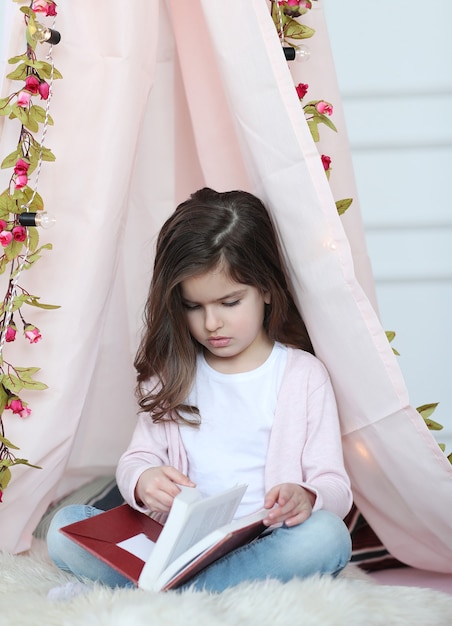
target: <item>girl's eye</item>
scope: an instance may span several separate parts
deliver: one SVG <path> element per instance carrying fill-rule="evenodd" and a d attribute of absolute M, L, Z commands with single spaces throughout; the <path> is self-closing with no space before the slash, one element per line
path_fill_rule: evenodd
<path fill-rule="evenodd" d="M 240 300 L 235 300 L 237 301 L 227 302 L 223 302 L 223 306 L 229 307 L 233 307 L 239 304 L 240 302 Z"/>
<path fill-rule="evenodd" d="M 193 304 L 183 303 L 183 306 L 186 310 L 191 311 L 195 310 L 199 308 L 199 305 Z"/>

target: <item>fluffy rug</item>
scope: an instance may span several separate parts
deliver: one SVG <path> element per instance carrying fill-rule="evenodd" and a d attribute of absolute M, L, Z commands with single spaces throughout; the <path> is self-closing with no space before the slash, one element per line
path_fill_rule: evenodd
<path fill-rule="evenodd" d="M 204 592 L 164 593 L 144 592 L 140 590 L 113 590 L 100 586 L 68 600 L 51 600 L 46 597 L 50 589 L 74 580 L 71 576 L 57 570 L 49 561 L 41 547 L 25 555 L 0 554 L 1 585 L 0 626 L 7 626 L 237 626 L 253 625 L 266 626 L 400 626 L 450 626 L 452 622 L 452 596 L 429 589 L 378 585 L 354 566 L 349 566 L 340 578 L 315 577 L 302 581 L 295 580 L 284 585 L 274 581 L 240 586 L 217 595 L 212 595 Z"/>

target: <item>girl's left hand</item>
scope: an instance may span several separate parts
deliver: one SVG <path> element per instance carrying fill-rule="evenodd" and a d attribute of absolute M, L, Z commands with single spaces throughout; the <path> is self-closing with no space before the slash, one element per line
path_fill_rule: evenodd
<path fill-rule="evenodd" d="M 264 506 L 267 509 L 271 509 L 268 515 L 264 520 L 264 524 L 268 526 L 275 524 L 280 524 L 284 523 L 288 526 L 294 526 L 303 522 L 310 517 L 316 497 L 314 493 L 309 491 L 298 484 L 290 483 L 284 483 L 271 488 L 265 497 Z"/>

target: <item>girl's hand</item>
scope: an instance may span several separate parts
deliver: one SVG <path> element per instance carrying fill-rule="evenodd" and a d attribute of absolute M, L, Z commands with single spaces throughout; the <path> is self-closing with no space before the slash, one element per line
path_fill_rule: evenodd
<path fill-rule="evenodd" d="M 303 522 L 310 517 L 314 503 L 316 498 L 315 494 L 297 484 L 289 483 L 284 483 L 271 488 L 265 497 L 264 506 L 267 509 L 271 509 L 266 519 L 264 519 L 264 524 L 269 525 L 285 523 L 288 526 L 294 526 Z"/>
<path fill-rule="evenodd" d="M 159 466 L 147 469 L 140 475 L 135 488 L 135 498 L 137 503 L 155 512 L 169 512 L 174 499 L 180 492 L 178 485 L 182 485 L 190 487 L 195 487 L 195 485 L 190 479 L 175 468 L 171 466 Z"/>

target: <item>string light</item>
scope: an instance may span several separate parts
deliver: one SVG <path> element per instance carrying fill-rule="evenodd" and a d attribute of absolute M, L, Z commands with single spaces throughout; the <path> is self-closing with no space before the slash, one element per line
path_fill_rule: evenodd
<path fill-rule="evenodd" d="M 52 214 L 45 212 L 24 212 L 19 215 L 19 221 L 20 225 L 27 227 L 40 227 L 44 229 L 48 229 L 52 227 L 56 222 L 56 218 Z"/>
<path fill-rule="evenodd" d="M 298 46 L 295 48 L 291 46 L 283 47 L 284 54 L 287 61 L 305 62 L 309 60 L 311 55 L 310 49 L 306 46 L 302 44 L 302 45 Z"/>
<path fill-rule="evenodd" d="M 55 45 L 59 43 L 61 39 L 60 33 L 54 29 L 48 28 L 36 21 L 32 22 L 34 23 L 30 23 L 28 27 L 30 35 L 33 39 L 39 43 L 47 43 L 51 45 Z"/>

